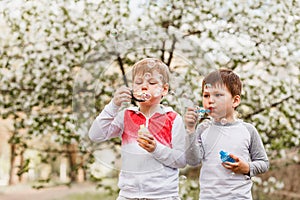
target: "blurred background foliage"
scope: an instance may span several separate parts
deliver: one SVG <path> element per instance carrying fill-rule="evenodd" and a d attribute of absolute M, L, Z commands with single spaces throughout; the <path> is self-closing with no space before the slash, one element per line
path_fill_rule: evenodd
<path fill-rule="evenodd" d="M 255 125 L 260 133 L 271 162 L 271 169 L 278 170 L 276 163 L 299 166 L 300 116 L 299 94 L 300 36 L 300 5 L 298 1 L 288 0 L 284 2 L 256 0 L 241 1 L 237 0 L 187 1 L 177 0 L 107 1 L 77 0 L 59 1 L 34 0 L 30 1 L 15 0 L 0 2 L 0 25 L 1 29 L 0 42 L 0 105 L 1 119 L 9 121 L 8 131 L 9 137 L 5 142 L 9 148 L 9 173 L 7 184 L 16 184 L 33 172 L 31 180 L 37 188 L 47 187 L 50 183 L 58 184 L 85 181 L 95 181 L 99 187 L 104 187 L 103 176 L 117 177 L 120 139 L 115 139 L 103 144 L 94 144 L 89 141 L 87 133 L 92 121 L 110 100 L 116 88 L 124 84 L 121 69 L 123 65 L 129 82 L 131 66 L 140 59 L 147 57 L 157 57 L 168 65 L 172 74 L 170 94 L 164 99 L 164 103 L 169 105 L 183 115 L 185 106 L 201 106 L 201 81 L 204 75 L 211 71 L 223 67 L 232 68 L 241 78 L 244 85 L 241 105 L 238 110 L 240 118 Z M 254 180 L 261 192 L 269 193 L 280 188 L 295 193 L 299 190 L 299 181 L 293 187 L 285 188 L 284 180 L 274 179 L 274 174 Z M 181 195 L 186 199 L 197 186 L 197 169 L 187 167 L 181 171 L 183 177 L 194 177 L 195 183 L 182 184 Z M 46 175 L 41 175 L 44 168 L 38 167 L 42 163 L 51 168 Z M 103 157 L 108 149 L 114 153 L 109 159 Z M 62 166 L 65 166 L 66 177 L 62 177 Z"/>

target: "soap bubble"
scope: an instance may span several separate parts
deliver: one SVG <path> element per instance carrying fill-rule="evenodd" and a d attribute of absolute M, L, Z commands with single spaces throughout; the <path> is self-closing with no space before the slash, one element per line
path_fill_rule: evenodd
<path fill-rule="evenodd" d="M 121 105 L 122 109 L 123 107 L 126 108 L 130 106 L 130 102 L 122 102 Z"/>
<path fill-rule="evenodd" d="M 208 88 L 212 88 L 212 85 L 208 83 L 206 85 L 205 83 L 205 88 L 208 89 Z"/>
<path fill-rule="evenodd" d="M 202 143 L 201 136 L 199 136 L 197 140 L 195 142 L 196 145 L 198 146 Z"/>
<path fill-rule="evenodd" d="M 135 100 L 141 101 L 145 101 L 149 100 L 152 96 L 150 93 L 142 91 L 141 89 L 137 89 L 139 90 L 134 90 L 132 94 Z"/>
<path fill-rule="evenodd" d="M 128 50 L 132 48 L 133 47 L 133 43 L 130 41 L 124 41 L 123 40 L 122 45 L 124 48 L 124 50 Z"/>
<path fill-rule="evenodd" d="M 148 80 L 152 77 L 151 73 L 147 73 L 149 72 L 145 73 L 143 77 L 144 77 L 144 79 Z"/>
<path fill-rule="evenodd" d="M 220 122 L 222 125 L 226 125 L 228 122 L 226 118 L 222 118 L 220 121 Z"/>
<path fill-rule="evenodd" d="M 144 31 L 144 32 L 140 34 L 141 39 L 144 40 L 148 40 L 151 35 L 150 32 L 146 31 Z"/>
<path fill-rule="evenodd" d="M 113 37 L 117 37 L 118 35 L 118 30 L 114 29 L 110 30 L 110 36 Z"/>
<path fill-rule="evenodd" d="M 172 11 L 172 5 L 170 5 L 166 7 L 167 12 L 168 11 Z"/>
<path fill-rule="evenodd" d="M 183 175 L 182 174 L 179 178 L 179 180 L 180 184 L 184 184 L 187 180 L 187 177 Z"/>
<path fill-rule="evenodd" d="M 183 95 L 182 93 L 182 97 L 188 99 L 188 94 L 184 93 Z"/>
<path fill-rule="evenodd" d="M 143 1 L 139 1 L 137 5 L 138 8 L 145 8 L 149 6 L 149 0 L 141 0 Z"/>
<path fill-rule="evenodd" d="M 205 119 L 202 123 L 203 127 L 207 128 L 211 126 L 212 125 L 212 121 L 208 119 Z"/>
<path fill-rule="evenodd" d="M 189 94 L 185 93 L 183 93 L 180 98 L 178 98 L 179 101 L 182 107 L 183 110 L 184 108 L 184 110 L 189 107 L 194 107 L 194 102 L 189 98 Z"/>
<path fill-rule="evenodd" d="M 169 92 L 170 95 L 175 96 L 176 95 L 175 91 L 171 90 Z"/>
<path fill-rule="evenodd" d="M 150 60 L 147 62 L 147 66 L 150 68 L 153 68 L 155 65 L 155 61 L 154 60 Z"/>
<path fill-rule="evenodd" d="M 167 101 L 163 101 L 162 104 L 164 106 L 168 106 L 169 105 Z"/>

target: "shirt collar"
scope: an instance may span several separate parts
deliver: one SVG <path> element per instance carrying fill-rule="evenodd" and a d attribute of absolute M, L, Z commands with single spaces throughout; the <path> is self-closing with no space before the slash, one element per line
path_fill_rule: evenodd
<path fill-rule="evenodd" d="M 161 105 L 160 106 L 161 109 L 158 111 L 152 114 L 152 117 L 155 113 L 164 114 L 165 114 L 174 110 L 170 107 L 168 107 Z M 129 107 L 128 110 L 134 111 L 138 113 L 140 112 L 139 107 Z"/>

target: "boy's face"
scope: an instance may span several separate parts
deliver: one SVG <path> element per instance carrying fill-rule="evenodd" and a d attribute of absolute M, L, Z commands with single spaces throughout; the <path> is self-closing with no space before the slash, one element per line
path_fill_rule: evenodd
<path fill-rule="evenodd" d="M 210 85 L 210 84 L 206 84 L 204 88 L 203 93 L 203 107 L 206 109 L 210 110 L 209 115 L 209 116 L 213 117 L 216 121 L 220 121 L 221 119 L 225 118 L 230 121 L 233 119 L 233 116 L 235 108 L 239 105 L 240 101 L 240 97 L 241 96 L 237 95 L 233 97 L 228 89 L 225 85 L 221 84 L 217 84 L 213 86 Z"/>
<path fill-rule="evenodd" d="M 168 84 L 163 84 L 163 78 L 161 74 L 156 70 L 155 70 L 151 72 L 153 73 L 147 72 L 143 74 L 136 74 L 133 81 L 133 92 L 136 93 L 145 93 L 150 94 L 150 98 L 146 101 L 145 102 L 141 102 L 141 104 L 154 103 L 160 103 L 162 96 L 166 95 L 168 91 Z"/>

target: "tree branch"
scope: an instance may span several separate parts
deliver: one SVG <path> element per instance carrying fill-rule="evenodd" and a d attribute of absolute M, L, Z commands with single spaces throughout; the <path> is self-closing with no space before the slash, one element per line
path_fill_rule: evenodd
<path fill-rule="evenodd" d="M 266 106 L 265 108 L 260 108 L 255 111 L 254 112 L 249 114 L 242 118 L 246 119 L 250 119 L 251 116 L 258 114 L 266 110 Z M 281 100 L 270 105 L 269 107 L 276 107 L 276 106 L 281 104 L 289 99 L 293 97 L 293 95 L 291 95 Z"/>
<path fill-rule="evenodd" d="M 162 44 L 162 47 L 161 52 L 162 52 L 161 56 L 161 60 L 164 62 L 165 57 L 164 59 L 165 56 L 164 53 L 165 55 L 165 39 Z"/>
<path fill-rule="evenodd" d="M 169 66 L 170 69 L 170 65 L 172 60 L 175 47 L 176 41 L 177 41 L 174 35 L 173 37 L 172 44 L 169 57 L 168 60 L 167 64 L 166 62 L 167 66 Z"/>
<path fill-rule="evenodd" d="M 62 150 L 56 149 L 43 149 L 31 147 L 29 147 L 25 149 L 27 149 L 34 150 L 40 152 L 44 152 L 58 154 L 71 153 L 72 155 L 72 153 L 76 154 L 78 153 L 82 153 L 86 154 L 87 153 L 91 153 L 88 151 L 73 150 L 63 149 Z"/>
<path fill-rule="evenodd" d="M 199 35 L 203 32 L 198 30 L 194 31 L 190 31 L 190 29 L 187 34 L 183 35 L 183 38 L 187 37 L 191 35 L 194 35 L 199 34 Z"/>
<path fill-rule="evenodd" d="M 128 83 L 124 68 L 122 60 L 119 54 L 117 58 L 117 59 L 121 70 L 124 82 L 127 87 L 128 87 Z"/>

